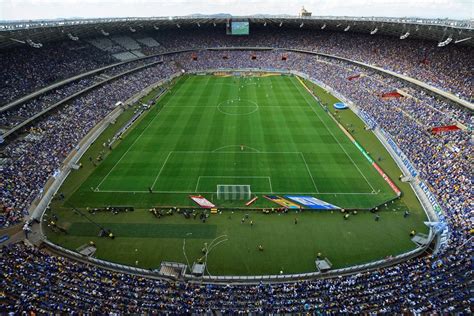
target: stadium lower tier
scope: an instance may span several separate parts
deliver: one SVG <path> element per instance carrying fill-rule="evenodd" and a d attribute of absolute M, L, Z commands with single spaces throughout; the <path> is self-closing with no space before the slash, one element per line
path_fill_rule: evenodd
<path fill-rule="evenodd" d="M 472 248 L 455 243 L 442 259 L 426 257 L 411 260 L 396 266 L 350 276 L 327 279 L 290 283 L 247 285 L 211 285 L 163 281 L 109 271 L 53 255 L 41 250 L 29 247 L 20 243 L 2 248 L 0 260 L 2 276 L 1 284 L 2 290 L 0 312 L 71 313 L 89 312 L 134 314 L 139 313 L 205 313 L 209 312 L 226 313 L 357 313 L 470 313 L 470 283 L 472 279 L 471 262 Z"/>

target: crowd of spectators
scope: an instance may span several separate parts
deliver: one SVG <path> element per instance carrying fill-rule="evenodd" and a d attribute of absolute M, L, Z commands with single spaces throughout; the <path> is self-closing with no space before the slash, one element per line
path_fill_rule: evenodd
<path fill-rule="evenodd" d="M 19 124 L 38 113 L 50 106 L 51 106 L 67 97 L 76 93 L 91 85 L 95 82 L 93 78 L 87 78 L 60 87 L 48 93 L 40 95 L 40 96 L 11 109 L 0 113 L 0 128 L 5 129 L 11 128 Z"/>
<path fill-rule="evenodd" d="M 21 47 L 4 51 L 0 51 L 0 106 L 12 101 L 62 79 L 65 79 L 77 74 L 116 62 L 111 56 L 106 54 L 93 46 L 84 42 L 78 42 L 69 41 L 47 44 L 40 49 L 28 47 Z"/>
<path fill-rule="evenodd" d="M 148 36 L 160 44 L 155 47 L 150 47 L 138 42 L 141 52 L 147 55 L 179 50 L 212 47 L 275 47 L 308 50 L 347 58 L 381 67 L 398 73 L 407 75 L 454 94 L 470 102 L 473 98 L 472 71 L 474 64 L 472 57 L 473 51 L 471 47 L 451 44 L 445 47 L 438 47 L 435 42 L 411 39 L 401 40 L 396 37 L 309 29 L 275 28 L 252 25 L 251 36 L 228 36 L 221 25 L 216 27 L 202 27 L 162 30 L 151 33 L 136 34 L 136 37 Z M 70 41 L 54 43 L 47 43 L 40 49 L 22 47 L 0 52 L 0 76 L 2 84 L 0 91 L 0 104 L 4 104 L 61 79 L 103 66 L 118 62 L 110 51 L 98 49 L 85 40 L 76 42 Z M 123 47 L 119 50 L 127 50 Z"/>
<path fill-rule="evenodd" d="M 114 66 L 96 73 L 92 76 L 83 78 L 61 86 L 23 103 L 20 105 L 0 113 L 0 129 L 7 130 L 23 122 L 38 113 L 50 107 L 56 103 L 84 89 L 106 80 L 110 78 L 124 73 L 133 69 L 160 61 L 163 58 L 160 56 L 155 57 L 144 60 L 138 60 Z"/>
<path fill-rule="evenodd" d="M 76 262 L 19 244 L 4 247 L 0 256 L 2 312 L 34 311 L 39 312 L 63 312 L 88 311 L 102 313 L 157 313 L 161 312 L 182 313 L 201 313 L 213 311 L 225 313 L 247 312 L 268 313 L 300 312 L 345 313 L 470 313 L 472 277 L 472 227 L 470 222 L 472 185 L 471 173 L 472 137 L 470 130 L 473 124 L 472 111 L 432 96 L 399 80 L 341 61 L 305 54 L 280 50 L 262 51 L 239 51 L 224 50 L 181 53 L 163 56 L 163 63 L 129 75 L 86 94 L 38 121 L 29 131 L 28 136 L 14 141 L 6 146 L 3 153 L 10 159 L 2 172 L 1 184 L 2 203 L 10 208 L 7 214 L 5 226 L 19 221 L 31 202 L 41 191 L 48 177 L 56 171 L 64 159 L 92 127 L 110 112 L 116 102 L 125 100 L 151 83 L 169 76 L 181 67 L 188 72 L 216 68 L 258 68 L 301 71 L 330 87 L 362 109 L 376 121 L 379 128 L 385 130 L 411 160 L 420 173 L 420 179 L 426 182 L 442 207 L 449 230 L 448 244 L 439 254 L 414 258 L 400 264 L 354 275 L 292 283 L 247 285 L 207 285 L 151 279 L 108 271 L 101 268 Z M 429 128 L 442 125 L 459 123 L 470 128 L 433 135 Z M 381 94 L 395 90 L 405 91 L 409 96 L 393 99 L 382 98 Z M 453 77 L 454 83 L 446 81 L 450 90 L 457 90 L 460 96 L 472 96 L 456 85 L 458 77 Z M 473 61 L 461 60 L 452 65 L 463 69 Z M 201 44 L 225 46 L 214 38 Z M 334 54 L 341 46 L 350 47 L 352 40 L 347 41 L 333 49 Z M 353 57 L 362 58 L 354 45 Z M 170 39 L 169 46 L 178 45 L 179 40 Z M 433 53 L 429 59 L 446 58 L 449 54 L 438 57 Z M 347 80 L 352 75 L 361 75 L 353 80 Z M 428 75 L 422 71 L 419 80 Z M 400 63 L 403 70 L 408 64 Z M 235 39 L 243 43 L 247 39 Z M 372 63 L 382 60 L 375 58 Z M 464 53 L 454 53 L 458 57 Z M 418 70 L 410 70 L 414 75 Z"/>
<path fill-rule="evenodd" d="M 251 25 L 251 36 L 228 36 L 221 27 L 211 28 L 179 29 L 167 32 L 158 32 L 152 35 L 163 45 L 155 49 L 152 53 L 160 53 L 164 51 L 194 48 L 219 47 L 271 47 L 301 49 L 343 57 L 378 66 L 385 69 L 409 76 L 454 94 L 469 101 L 473 99 L 472 74 L 474 63 L 472 59 L 473 49 L 469 47 L 450 45 L 439 48 L 435 42 L 412 39 L 401 40 L 396 37 L 342 32 L 335 32 L 302 28 L 294 29 L 287 29 L 257 26 Z"/>
<path fill-rule="evenodd" d="M 64 159 L 87 133 L 93 127 L 110 112 L 118 101 L 124 101 L 153 83 L 168 77 L 177 70 L 173 63 L 158 64 L 118 79 L 91 91 L 72 101 L 52 114 L 41 119 L 26 131 L 29 136 L 19 138 L 9 143 L 3 150 L 3 155 L 8 158 L 3 168 L 0 180 L 1 184 L 0 188 L 2 205 L 6 207 L 4 215 L 0 216 L 1 226 L 7 226 L 19 222 L 27 213 L 29 205 L 42 191 L 47 179 L 58 169 Z"/>
<path fill-rule="evenodd" d="M 224 314 L 247 313 L 321 313 L 325 314 L 348 313 L 388 313 L 392 314 L 413 313 L 470 314 L 470 288 L 469 283 L 472 279 L 471 259 L 472 249 L 467 246 L 452 248 L 441 258 L 424 257 L 410 260 L 395 266 L 348 276 L 291 283 L 244 285 L 216 285 L 158 280 L 128 274 L 109 271 L 102 268 L 78 262 L 21 244 L 16 244 L 2 248 L 0 259 L 0 269 L 2 273 L 0 296 L 3 302 L 0 306 L 0 312 L 71 313 L 83 312 L 105 314 L 138 314 L 177 313 L 182 314 L 215 312 Z"/>

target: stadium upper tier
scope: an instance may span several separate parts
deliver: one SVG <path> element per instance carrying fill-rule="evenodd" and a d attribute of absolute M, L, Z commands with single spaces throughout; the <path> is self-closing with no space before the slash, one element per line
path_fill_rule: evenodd
<path fill-rule="evenodd" d="M 4 84 L 0 93 L 0 104 L 4 106 L 10 102 L 60 80 L 104 66 L 149 55 L 171 51 L 212 47 L 270 47 L 302 49 L 343 57 L 377 66 L 418 79 L 431 85 L 456 95 L 465 100 L 471 101 L 472 95 L 472 87 L 469 83 L 473 66 L 472 47 L 451 44 L 445 47 L 438 47 L 436 42 L 410 39 L 400 40 L 398 37 L 313 29 L 256 25 L 250 25 L 251 32 L 250 36 L 226 36 L 225 25 L 210 26 L 206 25 L 164 29 L 149 31 L 140 29 L 134 33 L 118 33 L 107 36 L 96 32 L 93 37 L 81 37 L 76 41 L 69 39 L 57 42 L 45 42 L 41 48 L 33 48 L 26 44 L 18 47 L 0 51 L 1 63 L 1 77 Z"/>
<path fill-rule="evenodd" d="M 222 28 L 230 19 L 248 21 L 252 26 L 274 26 L 288 28 L 297 28 L 315 30 L 320 29 L 332 31 L 343 31 L 351 33 L 380 34 L 399 37 L 403 35 L 421 39 L 425 39 L 442 42 L 449 38 L 455 42 L 473 46 L 474 25 L 472 20 L 460 20 L 438 19 L 379 17 L 350 17 L 318 16 L 306 17 L 262 15 L 258 16 L 233 16 L 225 14 L 207 16 L 200 15 L 140 18 L 112 18 L 18 21 L 8 21 L 0 23 L 0 32 L 4 35 L 0 37 L 0 48 L 18 46 L 29 40 L 40 43 L 86 37 L 92 37 L 99 34 L 115 34 L 125 32 L 131 34 L 145 31 L 166 30 L 179 28 L 188 29 L 209 26 Z"/>
<path fill-rule="evenodd" d="M 129 99 L 145 88 L 182 71 L 201 71 L 214 68 L 255 68 L 298 71 L 306 74 L 358 106 L 388 135 L 411 162 L 441 207 L 443 219 L 450 231 L 444 246 L 437 255 L 428 254 L 390 267 L 339 278 L 272 285 L 202 285 L 154 280 L 112 272 L 18 245 L 3 249 L 0 257 L 2 312 L 39 311 L 85 311 L 134 313 L 159 312 L 262 312 L 393 313 L 412 312 L 470 313 L 470 301 L 472 241 L 472 186 L 470 158 L 472 154 L 472 111 L 394 77 L 342 60 L 285 50 L 198 50 L 204 47 L 268 47 L 299 48 L 349 58 L 407 75 L 455 94 L 466 100 L 472 100 L 472 47 L 449 44 L 441 48 L 433 41 L 356 33 L 317 28 L 307 29 L 310 20 L 285 21 L 281 29 L 278 22 L 253 24 L 249 37 L 226 36 L 223 24 L 187 22 L 177 27 L 177 19 L 163 21 L 158 30 L 141 30 L 137 19 L 127 34 L 107 29 L 108 37 L 93 27 L 96 37 L 73 34 L 78 40 L 44 42 L 40 49 L 24 45 L 0 50 L 2 88 L 0 125 L 6 130 L 26 117 L 34 116 L 58 101 L 98 82 L 104 84 L 93 88 L 40 117 L 21 130 L 22 134 L 2 146 L 1 194 L 4 211 L 0 218 L 4 227 L 21 222 L 34 199 L 41 195 L 46 184 L 84 137 L 115 108 L 117 102 Z M 5 110 L 6 104 L 50 84 L 83 72 L 118 63 L 122 53 L 151 55 L 185 49 L 195 50 L 153 57 L 152 63 L 137 60 L 115 66 L 61 87 Z M 429 128 L 452 124 L 465 125 L 458 131 L 433 135 Z M 10 35 L 17 31 L 34 33 L 36 29 L 45 36 L 49 29 L 66 26 L 46 26 L 8 30 Z M 381 92 L 402 91 L 407 97 L 389 100 L 381 98 Z M 470 32 L 469 25 L 464 25 L 461 33 Z M 452 28 L 445 25 L 447 37 Z M 125 29 L 131 26 L 122 20 Z M 120 74 L 115 80 L 106 80 Z"/>

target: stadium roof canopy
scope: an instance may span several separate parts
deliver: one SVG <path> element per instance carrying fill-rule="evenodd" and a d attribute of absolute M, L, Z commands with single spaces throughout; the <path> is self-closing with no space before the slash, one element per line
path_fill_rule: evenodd
<path fill-rule="evenodd" d="M 402 39 L 408 37 L 436 41 L 442 46 L 452 44 L 474 46 L 474 22 L 470 20 L 426 19 L 414 18 L 347 17 L 307 17 L 273 16 L 268 15 L 237 17 L 224 15 L 220 16 L 209 16 L 200 15 L 196 16 L 157 17 L 141 18 L 111 18 L 89 19 L 47 20 L 23 21 L 9 21 L 0 23 L 0 50 L 30 43 L 43 43 L 53 41 L 100 36 L 130 32 L 142 32 L 181 27 L 185 28 L 216 25 L 223 25 L 230 19 L 248 20 L 253 25 L 257 24 L 262 25 L 321 30 L 391 35 Z"/>

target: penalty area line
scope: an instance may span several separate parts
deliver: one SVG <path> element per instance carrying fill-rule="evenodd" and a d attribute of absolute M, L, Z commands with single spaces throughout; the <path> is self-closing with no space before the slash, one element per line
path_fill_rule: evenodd
<path fill-rule="evenodd" d="M 313 102 L 320 104 L 315 98 L 309 91 L 301 92 L 301 87 L 308 89 L 300 79 L 296 77 L 300 84 L 301 85 L 297 85 L 292 81 L 293 85 L 295 85 L 300 93 L 303 97 L 306 103 L 312 110 L 323 124 L 328 132 L 330 133 L 332 137 L 343 151 L 358 171 L 361 176 L 363 177 L 365 181 L 374 192 L 376 191 L 365 175 L 360 169 L 358 165 L 354 162 L 353 158 L 349 154 L 339 140 L 334 134 L 330 128 L 328 127 L 326 123 L 313 106 L 306 98 L 308 94 L 309 94 Z"/>
<path fill-rule="evenodd" d="M 308 174 L 309 174 L 314 187 L 319 194 L 319 190 L 316 185 L 313 177 L 310 170 L 308 165 L 302 152 L 300 152 L 300 154 L 306 167 Z"/>
<path fill-rule="evenodd" d="M 270 194 L 291 195 L 299 194 L 314 195 L 378 195 L 382 193 L 378 192 L 374 192 L 376 193 L 370 192 L 251 192 L 254 194 Z M 150 191 L 139 191 L 117 190 L 94 190 L 93 193 L 131 193 L 150 194 Z M 152 195 L 153 194 L 192 194 L 197 192 L 189 191 L 153 191 Z M 215 194 L 215 191 L 201 191 L 198 193 L 207 194 Z"/>
<path fill-rule="evenodd" d="M 170 151 L 165 160 L 154 181 L 151 187 L 152 191 L 154 187 L 165 166 L 169 158 L 173 152 L 174 151 Z"/>
<path fill-rule="evenodd" d="M 131 149 L 137 142 L 151 125 L 151 124 L 159 115 L 167 105 L 171 99 L 169 99 L 162 107 L 158 109 L 156 114 L 149 122 L 126 151 L 124 152 L 120 158 L 114 165 L 101 181 L 96 187 L 96 190 L 100 190 L 99 189 L 102 184 L 108 177 L 117 166 L 128 153 Z M 138 126 L 139 126 L 142 121 L 140 121 L 136 126 L 131 129 L 133 130 Z M 147 118 L 146 117 L 142 119 L 142 120 Z"/>

